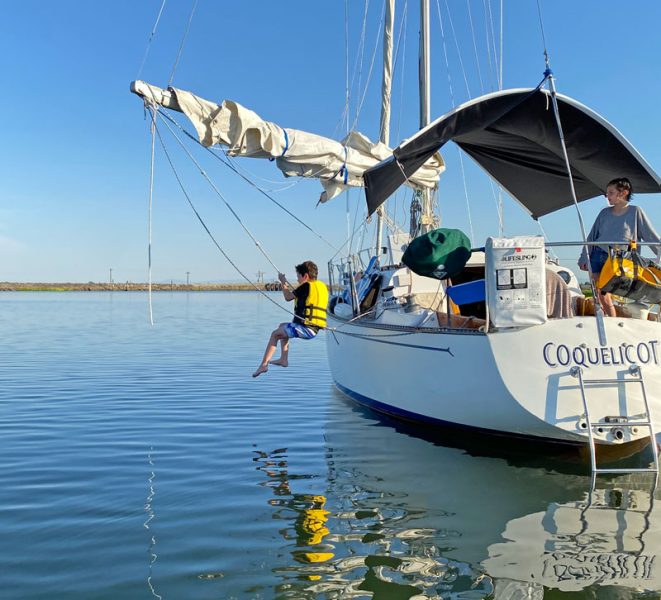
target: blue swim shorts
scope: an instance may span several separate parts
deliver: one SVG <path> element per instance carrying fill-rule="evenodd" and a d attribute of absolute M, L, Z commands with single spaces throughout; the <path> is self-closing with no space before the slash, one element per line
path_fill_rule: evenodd
<path fill-rule="evenodd" d="M 289 338 L 297 338 L 304 339 L 308 340 L 313 338 L 317 335 L 317 331 L 302 324 L 296 323 L 287 323 L 284 329 L 286 333 Z"/>
<path fill-rule="evenodd" d="M 592 273 L 597 276 L 602 270 L 604 265 L 608 258 L 609 254 L 601 248 L 596 246 L 591 249 L 590 254 L 590 262 Z"/>

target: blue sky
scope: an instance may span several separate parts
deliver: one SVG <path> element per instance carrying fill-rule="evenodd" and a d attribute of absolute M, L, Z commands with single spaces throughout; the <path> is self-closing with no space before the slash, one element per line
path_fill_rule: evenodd
<path fill-rule="evenodd" d="M 111 267 L 115 281 L 145 281 L 147 277 L 147 226 L 149 130 L 140 101 L 128 91 L 137 74 L 162 0 L 73 1 L 1 0 L 0 61 L 5 82 L 2 145 L 0 149 L 0 281 L 107 281 Z M 233 99 L 281 125 L 341 139 L 347 129 L 340 119 L 345 106 L 345 2 L 199 0 L 173 84 L 212 100 Z M 585 103 L 615 124 L 657 171 L 661 171 L 661 119 L 659 115 L 661 46 L 661 4 L 656 0 L 625 2 L 615 0 L 547 0 L 541 2 L 547 44 L 559 91 Z M 188 270 L 192 282 L 241 280 L 239 276 L 215 248 L 191 212 L 160 153 L 157 157 L 153 223 L 153 276 L 156 281 L 185 281 Z M 323 266 L 334 251 L 226 169 L 191 146 L 216 184 L 280 269 L 292 276 L 294 264 L 309 257 Z M 494 58 L 488 59 L 484 0 L 470 0 L 475 45 L 465 0 L 440 0 L 455 103 L 494 89 Z M 263 188 L 280 189 L 272 196 L 338 247 L 347 239 L 347 205 L 352 219 L 363 210 L 363 193 L 357 192 L 315 208 L 321 186 L 315 181 L 285 180 L 272 163 L 245 159 L 240 164 Z M 503 66 L 505 87 L 531 87 L 540 81 L 544 67 L 537 6 L 534 0 L 505 1 Z M 269 280 L 276 275 L 219 200 L 170 141 L 170 145 L 193 201 L 223 248 L 251 278 L 261 269 Z M 399 65 L 393 88 L 392 145 L 415 132 L 417 125 L 417 0 L 409 0 L 406 34 L 400 46 Z M 168 83 L 193 1 L 168 0 L 140 78 L 163 87 Z M 349 47 L 351 75 L 358 63 L 350 100 L 351 121 L 366 83 L 382 9 L 381 0 L 370 0 L 362 63 L 358 51 L 365 2 L 349 0 Z M 489 184 L 466 157 L 466 176 L 475 242 L 497 233 L 497 213 Z M 441 213 L 444 225 L 470 231 L 456 147 L 443 151 L 448 167 L 441 184 Z M 452 108 L 436 1 L 432 0 L 432 119 Z M 379 52 L 356 128 L 375 140 L 378 136 Z M 571 207 L 541 220 L 550 239 L 579 239 L 575 213 Z M 539 233 L 539 229 L 511 199 L 505 199 L 506 234 Z M 639 196 L 638 200 L 661 230 L 661 196 Z M 597 199 L 581 204 L 589 226 L 604 201 Z M 406 194 L 400 193 L 392 205 L 395 215 L 403 215 Z M 491 0 L 494 27 L 498 36 L 500 2 Z M 448 5 L 466 75 L 464 79 L 447 11 Z M 575 263 L 571 250 L 559 253 L 570 267 Z"/>

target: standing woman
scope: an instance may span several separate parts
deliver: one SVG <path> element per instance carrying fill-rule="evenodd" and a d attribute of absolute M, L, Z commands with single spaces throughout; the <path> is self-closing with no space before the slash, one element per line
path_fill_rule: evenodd
<path fill-rule="evenodd" d="M 597 217 L 587 238 L 588 242 L 608 241 L 615 242 L 621 241 L 625 244 L 631 241 L 659 242 L 660 238 L 642 209 L 629 203 L 633 196 L 633 191 L 630 181 L 625 177 L 614 179 L 608 183 L 606 197 L 610 206 L 603 209 Z M 596 282 L 603 267 L 608 257 L 608 245 L 604 246 L 590 246 L 589 259 L 593 278 Z M 605 314 L 612 317 L 617 316 L 610 294 L 598 291 L 598 297 Z M 585 246 L 578 262 L 580 270 L 588 271 L 588 256 Z M 661 246 L 654 249 L 658 259 L 661 254 Z"/>

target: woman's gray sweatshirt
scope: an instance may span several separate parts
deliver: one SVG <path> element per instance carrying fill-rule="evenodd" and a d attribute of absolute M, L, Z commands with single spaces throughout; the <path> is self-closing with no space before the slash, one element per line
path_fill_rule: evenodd
<path fill-rule="evenodd" d="M 661 241 L 642 208 L 630 204 L 627 210 L 622 215 L 615 215 L 609 207 L 604 208 L 598 215 L 588 235 L 587 240 L 597 242 L 602 240 L 614 242 L 619 241 L 626 243 L 632 240 L 637 234 L 637 241 L 657 242 Z M 583 267 L 587 265 L 587 254 L 584 247 L 578 262 L 579 266 Z M 661 246 L 651 248 L 659 260 L 661 256 Z M 609 245 L 598 246 L 608 252 Z"/>

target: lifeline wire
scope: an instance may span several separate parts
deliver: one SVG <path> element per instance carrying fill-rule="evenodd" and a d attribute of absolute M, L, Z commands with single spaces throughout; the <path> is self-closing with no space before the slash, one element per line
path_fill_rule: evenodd
<path fill-rule="evenodd" d="M 176 170 L 158 129 L 155 130 L 157 134 L 162 148 L 168 162 L 179 185 L 182 192 L 198 220 L 207 233 L 214 244 L 224 257 L 237 272 L 257 291 L 274 304 L 289 314 L 293 314 L 290 311 L 266 294 L 244 274 L 223 249 L 219 244 L 202 218 L 192 202 Z"/>
<path fill-rule="evenodd" d="M 197 6 L 198 0 L 194 0 L 189 19 L 185 32 L 180 45 L 179 49 L 171 74 L 168 84 L 168 87 L 171 87 L 175 74 L 182 53 L 189 31 L 195 11 Z"/>
<path fill-rule="evenodd" d="M 167 122 L 168 121 L 163 120 L 166 126 L 188 156 L 196 166 L 202 175 L 233 215 L 237 221 L 255 244 L 262 254 L 275 270 L 279 273 L 281 272 L 268 255 L 259 242 L 247 228 L 239 216 L 234 210 L 201 166 L 188 150 L 181 140 Z"/>
<path fill-rule="evenodd" d="M 210 148 L 205 146 L 194 136 L 183 128 L 179 123 L 166 113 L 158 113 L 163 118 L 165 118 L 178 128 L 181 132 L 203 148 L 223 164 L 231 170 L 268 199 L 316 236 L 334 250 L 338 249 L 317 232 L 290 211 L 247 177 L 240 172 L 229 160 L 224 160 Z"/>
<path fill-rule="evenodd" d="M 167 0 L 163 0 L 153 28 L 149 37 L 147 43 L 143 57 L 136 79 L 140 79 L 141 77 L 142 71 L 146 62 L 152 41 L 156 33 L 157 28 L 162 14 Z"/>

